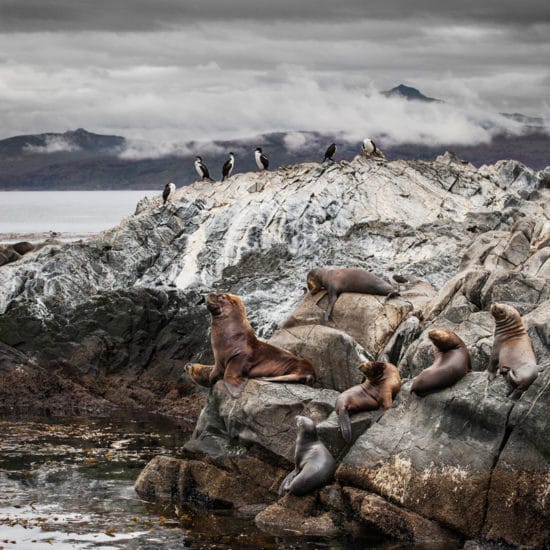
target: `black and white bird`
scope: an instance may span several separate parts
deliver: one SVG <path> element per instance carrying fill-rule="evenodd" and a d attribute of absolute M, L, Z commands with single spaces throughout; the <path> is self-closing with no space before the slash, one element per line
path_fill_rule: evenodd
<path fill-rule="evenodd" d="M 258 148 L 255 149 L 255 160 L 257 165 L 260 170 L 267 170 L 269 165 L 269 161 L 266 155 L 262 153 L 262 149 L 258 147 Z"/>
<path fill-rule="evenodd" d="M 233 152 L 230 152 L 229 155 L 230 158 L 224 163 L 222 170 L 222 181 L 226 180 L 225 179 L 230 177 L 233 170 L 235 161 L 235 157 Z"/>
<path fill-rule="evenodd" d="M 373 140 L 369 138 L 365 138 L 363 141 L 362 149 L 365 155 L 369 156 L 373 155 L 377 155 L 379 154 L 379 150 L 377 149 L 376 145 Z"/>
<path fill-rule="evenodd" d="M 202 159 L 200 156 L 196 156 L 196 159 L 194 164 L 197 173 L 201 179 L 201 180 L 205 180 L 206 179 L 211 180 L 207 166 L 203 163 Z"/>
<path fill-rule="evenodd" d="M 173 183 L 169 183 L 164 187 L 162 198 L 163 196 L 163 205 L 166 205 L 166 202 L 171 199 L 174 194 L 176 190 L 176 185 Z"/>
<path fill-rule="evenodd" d="M 327 161 L 328 160 L 333 160 L 333 155 L 335 154 L 336 150 L 336 145 L 337 144 L 333 143 L 326 149 L 323 162 Z"/>

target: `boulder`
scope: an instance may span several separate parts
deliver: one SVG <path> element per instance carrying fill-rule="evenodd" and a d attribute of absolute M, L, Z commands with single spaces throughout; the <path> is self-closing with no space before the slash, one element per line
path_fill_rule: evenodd
<path fill-rule="evenodd" d="M 547 436 L 550 430 L 550 368 L 547 367 L 538 377 L 515 405 L 509 417 L 508 428 L 505 434 L 498 460 L 492 472 L 488 493 L 487 516 L 483 531 L 484 537 L 491 540 L 504 540 L 513 545 L 539 548 L 550 547 L 550 496 L 549 492 L 550 468 L 550 442 Z"/>
<path fill-rule="evenodd" d="M 263 508 L 276 498 L 278 485 L 284 476 L 284 471 L 253 457 L 242 457 L 228 458 L 218 464 L 206 463 L 202 461 L 172 458 L 165 456 L 157 456 L 151 460 L 140 474 L 134 485 L 137 494 L 144 500 L 162 505 L 166 508 L 191 504 L 197 506 L 218 509 L 233 509 L 245 511 L 255 507 Z M 252 478 L 255 483 L 249 483 Z"/>
<path fill-rule="evenodd" d="M 337 470 L 336 477 L 341 483 L 373 492 L 400 506 L 466 535 L 480 535 L 484 524 L 484 513 L 492 471 L 507 429 L 507 418 L 514 404 L 506 397 L 507 389 L 503 379 L 488 385 L 486 374 L 471 372 L 452 387 L 422 398 L 410 396 L 410 383 L 404 384 L 393 408 L 386 412 L 381 420 L 360 436 Z"/>
<path fill-rule="evenodd" d="M 288 494 L 275 503 L 270 505 L 257 515 L 254 521 L 260 529 L 276 536 L 290 535 L 332 537 L 341 533 L 342 529 L 337 526 L 331 514 L 323 510 L 319 505 L 317 494 L 307 495 L 303 497 L 298 497 Z"/>
<path fill-rule="evenodd" d="M 216 383 L 200 416 L 191 439 L 185 445 L 186 450 L 194 452 L 202 452 L 214 457 L 222 457 L 228 450 L 228 446 L 244 448 L 254 446 L 284 459 L 289 463 L 293 463 L 296 434 L 295 415 L 306 416 L 319 423 L 327 418 L 333 410 L 338 391 L 311 388 L 300 384 L 283 384 L 251 379 L 246 384 L 243 394 L 237 399 L 231 398 L 225 390 L 222 381 Z"/>
<path fill-rule="evenodd" d="M 357 518 L 361 523 L 362 528 L 394 540 L 405 541 L 417 544 L 433 544 L 439 542 L 448 544 L 452 541 L 458 542 L 455 535 L 448 530 L 443 528 L 435 522 L 429 520 L 415 513 L 392 504 L 378 495 L 350 487 L 344 487 L 343 492 Z"/>
<path fill-rule="evenodd" d="M 308 325 L 277 330 L 269 340 L 270 343 L 292 352 L 297 355 L 308 359 L 313 363 L 316 373 L 316 386 L 341 392 L 353 385 L 361 383 L 363 376 L 357 368 L 364 362 L 374 358 L 367 352 L 348 335 L 342 331 L 319 325 Z"/>

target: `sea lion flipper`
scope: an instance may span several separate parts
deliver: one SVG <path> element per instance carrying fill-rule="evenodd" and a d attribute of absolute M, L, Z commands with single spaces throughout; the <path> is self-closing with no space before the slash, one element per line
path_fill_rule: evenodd
<path fill-rule="evenodd" d="M 288 474 L 283 480 L 280 485 L 278 490 L 278 494 L 282 496 L 283 494 L 289 490 L 289 487 L 292 482 L 298 474 L 300 472 L 296 468 Z"/>
<path fill-rule="evenodd" d="M 344 440 L 349 444 L 352 440 L 351 422 L 348 410 L 344 408 L 339 412 L 338 416 L 338 420 L 340 428 L 341 433 Z"/>

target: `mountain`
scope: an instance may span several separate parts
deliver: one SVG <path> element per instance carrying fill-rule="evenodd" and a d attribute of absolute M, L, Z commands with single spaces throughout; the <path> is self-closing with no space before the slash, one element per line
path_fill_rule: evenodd
<path fill-rule="evenodd" d="M 429 97 L 425 95 L 417 89 L 413 87 L 407 86 L 403 84 L 399 84 L 399 85 L 389 90 L 381 92 L 383 96 L 390 97 L 397 97 L 406 99 L 412 101 L 433 102 L 442 103 L 443 101 L 438 99 Z"/>
<path fill-rule="evenodd" d="M 221 179 L 221 168 L 230 150 L 236 152 L 236 164 L 234 173 L 255 171 L 254 149 L 259 145 L 268 154 L 271 168 L 308 161 L 321 162 L 327 146 L 334 141 L 338 144 L 335 160 L 351 161 L 360 150 L 360 143 L 348 141 L 339 133 L 299 132 L 299 143 L 293 147 L 295 133 L 273 132 L 247 139 L 217 140 L 205 143 L 191 142 L 184 144 L 179 152 L 157 153 L 153 150 L 156 144 L 142 145 L 140 153 L 133 153 L 134 143 L 121 136 L 101 135 L 80 129 L 70 132 L 19 136 L 0 140 L 0 190 L 44 190 L 161 189 L 172 180 L 179 188 L 197 180 L 194 164 L 195 154 L 201 154 L 213 179 Z M 452 150 L 459 156 L 477 166 L 493 163 L 502 159 L 515 159 L 537 170 L 549 165 L 550 136 L 540 127 L 532 124 L 534 117 L 527 117 L 524 135 L 498 134 L 489 144 L 459 145 L 448 143 L 432 146 L 415 143 L 403 143 L 385 147 L 385 136 L 373 136 L 388 159 L 411 159 L 432 160 L 447 150 Z M 149 153 L 152 158 L 142 158 Z M 514 114 L 515 120 L 522 115 Z"/>

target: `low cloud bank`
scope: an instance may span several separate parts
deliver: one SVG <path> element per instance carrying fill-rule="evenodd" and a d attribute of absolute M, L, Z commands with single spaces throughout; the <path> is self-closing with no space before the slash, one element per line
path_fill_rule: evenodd
<path fill-rule="evenodd" d="M 27 144 L 24 148 L 24 152 L 39 154 L 48 154 L 62 152 L 72 152 L 80 150 L 79 146 L 60 136 L 46 136 L 44 145 L 37 145 Z"/>

